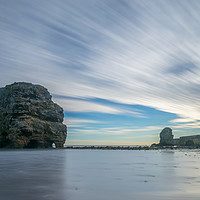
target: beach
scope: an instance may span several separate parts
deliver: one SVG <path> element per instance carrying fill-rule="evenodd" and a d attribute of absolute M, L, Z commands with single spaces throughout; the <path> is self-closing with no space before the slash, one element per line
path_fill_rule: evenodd
<path fill-rule="evenodd" d="M 0 192 L 2 200 L 21 200 L 25 199 L 34 200 L 54 200 L 52 199 L 61 200 L 119 200 L 124 199 L 129 200 L 134 199 L 147 200 L 170 200 L 174 199 L 179 200 L 186 200 L 190 199 L 197 200 L 200 196 L 200 177 L 199 173 L 200 155 L 200 150 L 157 150 L 141 151 L 137 150 L 133 151 L 121 150 L 80 150 L 66 149 L 64 150 L 18 150 L 0 151 Z"/>

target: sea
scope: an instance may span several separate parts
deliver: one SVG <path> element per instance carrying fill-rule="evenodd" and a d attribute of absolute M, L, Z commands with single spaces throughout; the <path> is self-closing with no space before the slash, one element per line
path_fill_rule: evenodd
<path fill-rule="evenodd" d="M 200 150 L 139 150 L 119 150 L 65 149 L 59 150 L 53 149 L 51 150 L 6 150 L 0 151 L 0 199 L 3 200 L 190 200 L 200 200 Z"/>

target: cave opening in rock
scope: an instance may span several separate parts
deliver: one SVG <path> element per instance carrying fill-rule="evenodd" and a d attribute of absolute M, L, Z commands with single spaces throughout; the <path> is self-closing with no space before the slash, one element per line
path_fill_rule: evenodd
<path fill-rule="evenodd" d="M 29 144 L 28 142 L 27 148 L 39 148 L 40 146 L 39 142 L 36 140 L 30 140 Z"/>

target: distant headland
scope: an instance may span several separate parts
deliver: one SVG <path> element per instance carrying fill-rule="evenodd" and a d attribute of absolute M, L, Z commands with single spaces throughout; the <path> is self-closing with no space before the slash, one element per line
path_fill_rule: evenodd
<path fill-rule="evenodd" d="M 174 135 L 172 133 L 172 129 L 168 127 L 165 127 L 160 133 L 160 142 L 159 144 L 155 144 L 155 143 L 150 146 L 153 147 L 183 147 L 196 148 L 200 148 L 200 135 L 184 136 L 179 138 L 175 138 L 174 140 Z"/>
<path fill-rule="evenodd" d="M 60 106 L 56 104 L 51 100 L 51 96 L 47 89 L 42 86 L 29 83 L 21 82 L 16 82 L 0 89 L 0 148 L 51 148 L 53 143 L 58 148 L 63 148 L 66 138 L 67 134 L 67 130 L 66 125 L 62 124 L 64 116 L 63 110 Z"/>

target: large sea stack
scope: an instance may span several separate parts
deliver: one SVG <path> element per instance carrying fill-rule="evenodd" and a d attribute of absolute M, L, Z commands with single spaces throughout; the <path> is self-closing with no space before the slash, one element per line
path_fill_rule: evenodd
<path fill-rule="evenodd" d="M 42 86 L 29 83 L 22 82 L 18 82 L 7 86 L 3 88 L 0 88 L 0 148 L 51 148 L 53 143 L 54 143 L 57 148 L 62 148 L 65 142 L 67 134 L 67 130 L 66 125 L 62 124 L 64 116 L 63 110 L 60 106 L 56 104 L 51 100 L 51 96 L 47 89 Z"/>

